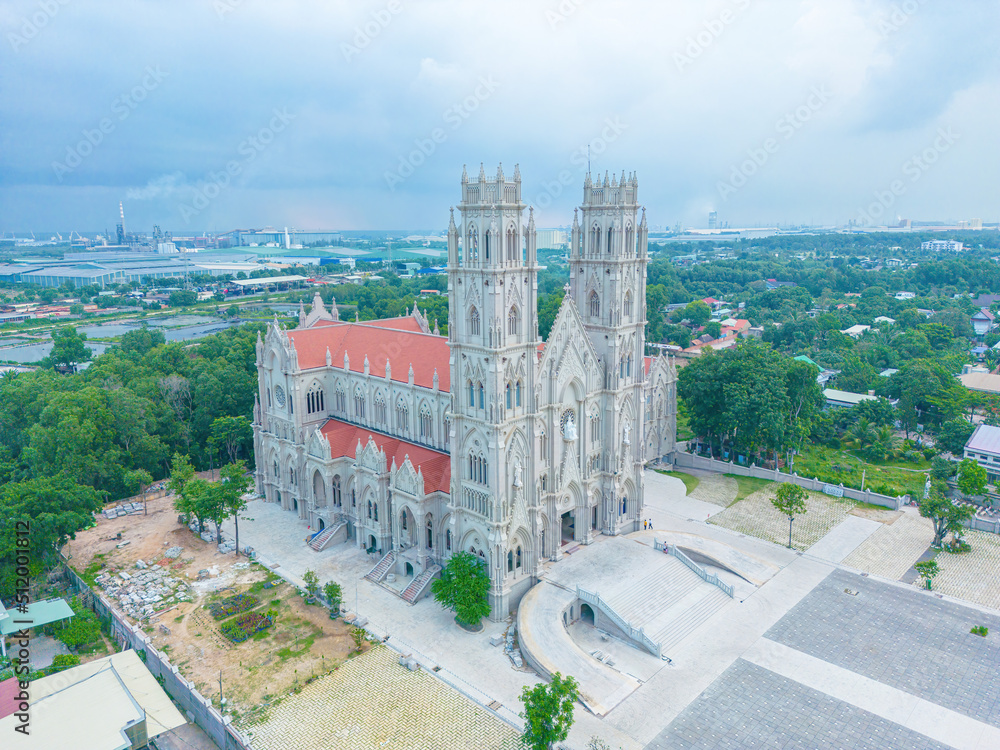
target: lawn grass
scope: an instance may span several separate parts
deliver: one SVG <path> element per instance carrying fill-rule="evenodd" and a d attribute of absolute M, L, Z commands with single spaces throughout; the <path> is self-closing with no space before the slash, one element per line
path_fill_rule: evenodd
<path fill-rule="evenodd" d="M 700 483 L 700 479 L 699 478 L 689 474 L 677 471 L 658 471 L 662 474 L 679 479 L 685 484 L 686 491 L 686 495 L 690 496 Z"/>
<path fill-rule="evenodd" d="M 738 489 L 736 497 L 730 505 L 734 504 L 746 497 L 764 488 L 773 483 L 769 480 L 732 474 L 725 474 L 724 476 L 734 479 L 738 485 Z"/>
<path fill-rule="evenodd" d="M 852 489 L 861 489 L 863 475 L 865 480 L 865 489 L 891 496 L 900 496 L 906 494 L 921 498 L 926 477 L 922 470 L 929 469 L 929 461 L 926 467 L 910 462 L 886 462 L 876 463 L 865 461 L 850 451 L 833 449 L 823 445 L 806 445 L 795 458 L 793 470 L 801 476 L 818 479 L 831 484 L 841 484 Z"/>

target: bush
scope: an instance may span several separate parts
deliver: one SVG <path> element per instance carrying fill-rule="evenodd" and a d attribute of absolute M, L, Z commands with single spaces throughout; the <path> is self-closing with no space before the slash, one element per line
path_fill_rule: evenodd
<path fill-rule="evenodd" d="M 95 613 L 81 603 L 77 597 L 73 597 L 70 603 L 75 615 L 67 622 L 66 626 L 56 631 L 56 638 L 72 649 L 89 645 L 101 640 L 101 629 L 100 622 Z"/>
<path fill-rule="evenodd" d="M 57 654 L 54 658 L 50 668 L 50 673 L 54 673 L 64 669 L 76 666 L 80 664 L 80 656 L 73 654 Z"/>
<path fill-rule="evenodd" d="M 988 628 L 982 625 L 978 625 L 971 628 L 970 633 L 983 637 L 986 637 L 988 634 Z"/>

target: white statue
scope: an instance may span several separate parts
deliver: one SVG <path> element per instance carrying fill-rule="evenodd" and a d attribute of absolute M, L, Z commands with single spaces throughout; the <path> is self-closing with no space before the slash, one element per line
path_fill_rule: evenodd
<path fill-rule="evenodd" d="M 623 444 L 627 446 L 630 445 L 630 435 L 631 429 L 630 424 L 626 422 L 624 426 L 624 431 Z"/>
<path fill-rule="evenodd" d="M 513 487 L 519 488 L 523 486 L 522 477 L 522 467 L 520 461 L 516 459 L 514 469 L 514 478 Z"/>
<path fill-rule="evenodd" d="M 929 498 L 931 487 L 931 479 L 929 474 L 927 477 L 925 484 L 923 497 L 925 500 Z"/>
<path fill-rule="evenodd" d="M 577 432 L 575 424 L 575 418 L 571 416 L 567 419 L 564 431 L 564 436 L 566 441 L 575 441 L 577 438 Z"/>

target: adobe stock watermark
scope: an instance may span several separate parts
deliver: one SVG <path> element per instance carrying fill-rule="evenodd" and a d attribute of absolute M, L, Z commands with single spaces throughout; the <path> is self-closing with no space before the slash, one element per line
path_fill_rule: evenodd
<path fill-rule="evenodd" d="M 147 97 L 160 86 L 169 73 L 158 66 L 145 68 L 145 74 L 139 83 L 115 98 L 111 104 L 111 112 L 115 117 L 108 116 L 102 117 L 94 127 L 81 130 L 81 138 L 76 144 L 67 146 L 65 157 L 60 161 L 52 161 L 52 167 L 59 182 L 63 181 L 65 176 L 76 170 L 104 141 L 107 137 L 115 131 L 119 123 L 124 122 Z"/>
<path fill-rule="evenodd" d="M 604 126 L 599 136 L 588 143 L 580 146 L 569 155 L 569 163 L 577 168 L 576 170 L 564 169 L 559 172 L 555 180 L 543 182 L 542 186 L 543 190 L 536 196 L 532 205 L 542 208 L 546 208 L 568 188 L 575 185 L 580 173 L 586 173 L 591 155 L 599 155 L 604 153 L 611 144 L 615 142 L 628 127 L 618 116 L 605 118 Z"/>
<path fill-rule="evenodd" d="M 877 24 L 877 29 L 884 39 L 901 30 L 928 0 L 903 0 L 892 5 L 887 13 L 881 16 Z"/>
<path fill-rule="evenodd" d="M 479 77 L 478 85 L 470 95 L 450 106 L 443 112 L 442 117 L 448 128 L 436 127 L 429 132 L 426 138 L 418 138 L 414 140 L 414 148 L 406 154 L 400 155 L 398 165 L 394 171 L 385 170 L 384 177 L 391 192 L 396 186 L 404 182 L 415 173 L 416 169 L 425 163 L 449 137 L 452 132 L 457 131 L 480 106 L 491 97 L 501 85 L 491 75 Z"/>
<path fill-rule="evenodd" d="M 197 216 L 204 210 L 225 190 L 232 184 L 233 179 L 241 174 L 247 165 L 255 160 L 274 140 L 277 134 L 282 133 L 297 116 L 288 112 L 286 108 L 279 109 L 275 108 L 271 119 L 267 125 L 261 128 L 254 134 L 242 140 L 237 149 L 237 153 L 244 157 L 240 160 L 230 160 L 222 171 L 210 171 L 197 187 L 193 187 L 194 196 L 189 203 L 180 203 L 179 208 L 182 219 L 186 222 Z"/>
<path fill-rule="evenodd" d="M 355 27 L 352 43 L 342 42 L 340 46 L 341 52 L 348 63 L 365 49 L 378 36 L 389 26 L 395 16 L 399 14 L 403 8 L 402 3 L 398 0 L 389 0 L 385 7 L 373 12 L 369 20 Z"/>
<path fill-rule="evenodd" d="M 910 185 L 917 183 L 945 153 L 951 149 L 961 136 L 950 126 L 938 129 L 936 136 L 930 145 L 904 162 L 901 168 L 902 175 L 909 178 L 907 182 L 902 179 L 893 180 L 886 189 L 874 191 L 875 200 L 865 208 L 859 210 L 859 216 L 864 224 L 875 225 L 896 202 L 898 198 L 906 194 Z"/>
<path fill-rule="evenodd" d="M 24 46 L 39 35 L 42 29 L 48 26 L 58 13 L 62 7 L 68 5 L 71 0 L 40 0 L 37 5 L 37 9 L 29 17 L 24 18 L 17 32 L 8 32 L 8 39 L 14 52 L 18 52 L 20 48 Z"/>
<path fill-rule="evenodd" d="M 832 92 L 824 85 L 813 87 L 809 95 L 803 103 L 777 120 L 775 124 L 775 133 L 782 138 L 768 137 L 757 147 L 748 149 L 746 159 L 739 163 L 731 166 L 729 180 L 717 182 L 717 189 L 721 198 L 726 200 L 749 182 L 750 178 L 768 163 L 772 157 L 779 152 L 783 144 L 795 136 L 832 97 Z"/>
<path fill-rule="evenodd" d="M 733 0 L 734 9 L 724 9 L 717 17 L 704 22 L 703 29 L 692 36 L 688 36 L 683 51 L 674 52 L 674 61 L 678 70 L 682 71 L 691 65 L 707 51 L 730 25 L 736 21 L 740 13 L 748 9 L 751 4 L 751 0 Z"/>
<path fill-rule="evenodd" d="M 585 0 L 561 0 L 556 8 L 550 8 L 546 10 L 545 16 L 552 30 L 556 30 L 559 25 L 565 22 L 584 4 Z"/>

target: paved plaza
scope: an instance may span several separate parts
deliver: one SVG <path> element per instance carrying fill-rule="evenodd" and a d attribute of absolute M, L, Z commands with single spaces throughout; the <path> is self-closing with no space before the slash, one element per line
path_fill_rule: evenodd
<path fill-rule="evenodd" d="M 517 731 L 422 670 L 413 672 L 398 664 L 398 656 L 388 648 L 379 645 L 364 654 L 349 660 L 336 671 L 306 686 L 299 694 L 287 697 L 272 710 L 266 722 L 249 728 L 252 745 L 261 750 L 326 750 L 366 748 L 384 748 L 388 750 L 438 750 L 442 748 L 477 750 L 512 750 L 519 746 Z"/>
<path fill-rule="evenodd" d="M 932 593 L 897 581 L 928 546 L 926 522 L 912 509 L 878 515 L 852 513 L 853 503 L 811 495 L 808 513 L 795 520 L 797 551 L 787 549 L 787 519 L 772 509 L 769 490 L 759 491 L 728 508 L 685 495 L 683 481 L 647 471 L 645 515 L 654 528 L 622 538 L 603 537 L 546 566 L 542 583 L 531 591 L 549 590 L 540 615 L 557 624 L 544 633 L 531 626 L 519 638 L 546 641 L 547 667 L 564 669 L 582 681 L 596 714 L 579 705 L 566 747 L 583 750 L 595 734 L 614 748 L 852 748 L 985 750 L 1000 747 L 1000 686 L 998 680 L 1000 612 L 986 608 L 999 595 L 1000 538 L 987 534 L 968 534 L 974 553 L 938 556 L 943 569 Z M 343 584 L 345 608 L 359 611 L 395 650 L 414 654 L 424 668 L 420 675 L 461 706 L 477 704 L 490 721 L 512 730 L 518 723 L 520 689 L 539 680 L 533 672 L 516 669 L 489 637 L 505 633 L 512 623 L 487 623 L 482 634 L 469 634 L 455 626 L 452 615 L 428 598 L 411 607 L 385 588 L 362 579 L 376 561 L 346 543 L 317 553 L 305 546 L 306 525 L 276 506 L 254 501 L 241 525 L 241 539 L 259 550 L 264 562 L 298 584 L 307 568 Z M 622 569 L 636 544 L 651 550 L 654 539 L 688 549 L 735 588 L 735 597 L 672 646 L 668 663 L 619 641 L 609 642 L 579 622 L 564 630 L 559 624 L 562 610 L 575 602 L 575 586 L 589 584 L 609 600 L 644 608 L 634 572 Z M 431 737 L 439 715 L 432 711 L 408 728 L 415 738 Z M 654 573 L 662 559 L 653 555 L 640 567 Z M 991 629 L 986 639 L 968 633 L 979 623 Z M 287 701 L 290 712 L 313 685 Z M 614 655 L 608 664 L 592 656 L 595 651 Z M 439 747 L 464 747 L 447 741 Z"/>

